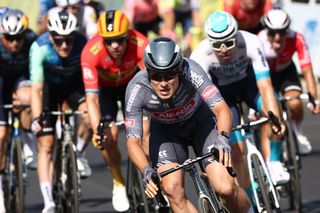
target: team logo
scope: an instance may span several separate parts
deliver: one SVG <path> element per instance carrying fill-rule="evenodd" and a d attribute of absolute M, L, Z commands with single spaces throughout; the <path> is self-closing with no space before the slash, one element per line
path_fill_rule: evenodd
<path fill-rule="evenodd" d="M 131 119 L 125 118 L 125 127 L 127 128 L 136 126 L 135 125 L 135 119 Z"/>
<path fill-rule="evenodd" d="M 212 97 L 216 94 L 217 90 L 217 87 L 213 86 L 209 86 L 207 87 L 206 87 L 201 95 L 203 100 L 205 101 L 206 100 Z"/>

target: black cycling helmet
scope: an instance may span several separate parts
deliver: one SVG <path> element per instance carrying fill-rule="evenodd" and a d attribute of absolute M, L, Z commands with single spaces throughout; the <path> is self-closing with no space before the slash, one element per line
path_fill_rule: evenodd
<path fill-rule="evenodd" d="M 183 57 L 180 49 L 176 42 L 166 37 L 159 37 L 150 42 L 150 44 L 145 48 L 144 55 L 144 63 L 146 67 L 148 74 L 151 75 L 157 73 L 161 73 L 165 74 L 170 73 L 176 73 L 180 72 L 183 59 Z"/>

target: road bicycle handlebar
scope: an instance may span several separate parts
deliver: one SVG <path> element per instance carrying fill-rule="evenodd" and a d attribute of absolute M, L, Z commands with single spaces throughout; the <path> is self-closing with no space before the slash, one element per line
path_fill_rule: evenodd
<path fill-rule="evenodd" d="M 261 117 L 260 119 L 253 121 L 248 122 L 240 125 L 235 126 L 237 127 L 232 128 L 232 131 L 239 130 L 243 129 L 247 131 L 254 127 L 260 126 L 270 121 L 275 125 L 276 125 L 279 130 L 281 126 L 281 125 L 278 118 L 270 111 L 268 113 L 268 117 Z"/>
<path fill-rule="evenodd" d="M 107 123 L 110 122 L 105 119 L 106 118 L 101 118 L 100 120 L 97 128 L 98 134 L 100 137 L 100 139 L 102 139 L 103 137 L 103 130 L 107 128 L 110 128 L 116 126 L 122 126 L 126 123 L 123 121 L 122 121 Z M 105 148 L 101 147 L 100 150 L 102 150 Z M 101 140 L 100 141 L 101 144 Z"/>
<path fill-rule="evenodd" d="M 300 100 L 305 101 L 311 103 L 314 108 L 316 105 L 315 100 L 309 92 L 307 93 L 303 93 L 298 96 L 284 96 L 280 97 L 280 101 L 283 103 L 288 102 L 286 101 L 296 100 Z"/>
<path fill-rule="evenodd" d="M 12 109 L 16 107 L 17 108 L 26 108 L 31 106 L 29 105 L 22 105 L 18 104 L 20 105 L 8 104 L 3 104 L 5 105 L 0 105 L 0 108 L 7 109 Z"/>
<path fill-rule="evenodd" d="M 74 115 L 78 115 L 85 114 L 88 112 L 84 110 L 74 110 L 76 111 L 70 110 L 66 110 L 64 111 L 45 111 L 44 110 L 43 115 L 52 115 L 56 116 L 63 115 L 70 115 L 68 116 Z"/>
<path fill-rule="evenodd" d="M 163 177 L 171 173 L 184 168 L 189 167 L 189 166 L 205 159 L 212 156 L 215 158 L 213 159 L 219 159 L 219 150 L 215 148 L 212 148 L 211 151 L 199 157 L 197 157 L 193 159 L 188 159 L 183 163 L 176 166 L 172 168 L 160 173 L 160 177 Z M 226 167 L 227 170 L 230 176 L 235 177 L 237 176 L 236 172 L 234 171 L 232 167 Z"/>

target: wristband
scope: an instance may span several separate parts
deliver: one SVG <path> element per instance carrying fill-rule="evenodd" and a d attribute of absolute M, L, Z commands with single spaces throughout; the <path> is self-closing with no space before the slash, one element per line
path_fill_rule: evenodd
<path fill-rule="evenodd" d="M 218 134 L 221 135 L 228 139 L 230 138 L 230 134 L 224 131 L 222 131 Z"/>

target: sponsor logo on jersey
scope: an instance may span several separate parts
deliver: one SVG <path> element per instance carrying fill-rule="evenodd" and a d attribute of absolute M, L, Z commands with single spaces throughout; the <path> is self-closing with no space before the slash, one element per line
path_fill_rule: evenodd
<path fill-rule="evenodd" d="M 100 50 L 102 49 L 102 45 L 98 42 L 97 42 L 90 48 L 90 52 L 94 55 L 97 55 Z"/>
<path fill-rule="evenodd" d="M 187 118 L 191 115 L 194 110 L 195 106 L 195 102 L 196 103 L 194 99 L 191 99 L 186 105 L 173 109 L 168 110 L 163 112 L 154 112 L 152 113 L 154 117 L 160 120 L 166 121 L 167 122 L 171 122 L 179 120 L 183 120 Z"/>
<path fill-rule="evenodd" d="M 125 127 L 127 127 L 125 128 L 134 127 L 136 122 L 135 123 L 135 119 L 131 119 L 125 118 Z"/>
<path fill-rule="evenodd" d="M 204 101 L 214 96 L 216 93 L 218 91 L 216 86 L 209 86 L 205 88 L 201 95 L 201 96 Z"/>
<path fill-rule="evenodd" d="M 136 96 L 137 95 L 139 90 L 142 87 L 138 84 L 135 84 L 131 91 L 130 92 L 130 96 L 127 103 L 126 111 L 130 112 L 131 110 L 131 108 Z"/>
<path fill-rule="evenodd" d="M 201 75 L 200 75 L 195 72 L 194 73 L 191 69 L 191 79 L 192 83 L 197 87 L 195 88 L 198 88 L 202 85 L 204 81 Z"/>

